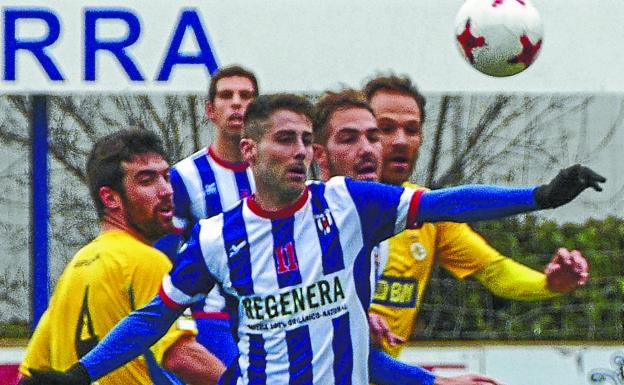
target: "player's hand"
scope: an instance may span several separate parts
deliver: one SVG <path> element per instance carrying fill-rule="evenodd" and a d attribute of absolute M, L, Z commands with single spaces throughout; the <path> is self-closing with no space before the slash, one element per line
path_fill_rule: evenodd
<path fill-rule="evenodd" d="M 492 378 L 476 374 L 469 374 L 465 375 L 450 377 L 443 377 L 437 376 L 434 382 L 434 385 L 503 385 L 502 383 Z"/>
<path fill-rule="evenodd" d="M 65 372 L 56 371 L 52 370 L 48 371 L 43 371 L 31 369 L 31 377 L 24 378 L 19 383 L 19 385 L 87 385 L 91 384 L 91 379 L 85 367 L 82 364 L 78 363 Z"/>
<path fill-rule="evenodd" d="M 581 285 L 583 285 L 589 280 L 589 265 L 587 261 L 579 251 L 575 250 L 570 251 L 565 248 L 559 248 L 555 253 L 551 261 L 546 266 L 544 271 L 546 275 L 548 288 L 552 291 L 562 293 L 566 293 Z"/>
<path fill-rule="evenodd" d="M 394 346 L 405 343 L 405 339 L 391 332 L 390 328 L 388 324 L 385 319 L 381 316 L 373 313 L 369 313 L 369 323 L 371 335 L 371 338 L 374 344 L 381 345 L 383 339 L 387 340 L 390 346 Z"/>
<path fill-rule="evenodd" d="M 570 202 L 575 198 L 584 190 L 590 187 L 597 191 L 602 191 L 601 183 L 606 182 L 606 178 L 598 174 L 589 168 L 577 164 L 560 171 L 556 177 L 549 183 L 541 186 L 536 189 L 534 193 L 534 199 L 538 206 L 543 209 L 548 208 L 554 208 Z"/>

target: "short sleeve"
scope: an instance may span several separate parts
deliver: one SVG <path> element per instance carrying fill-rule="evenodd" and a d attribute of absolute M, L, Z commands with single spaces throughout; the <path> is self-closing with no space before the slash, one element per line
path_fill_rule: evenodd
<path fill-rule="evenodd" d="M 439 241 L 437 251 L 440 264 L 447 270 L 451 272 L 454 276 L 461 279 L 474 274 L 485 267 L 495 262 L 504 258 L 497 250 L 487 243 L 488 242 L 467 225 L 458 223 L 448 222 L 441 222 L 436 224 L 438 231 L 438 237 Z"/>
<path fill-rule="evenodd" d="M 186 307 L 195 302 L 205 297 L 214 286 L 216 281 L 214 277 L 209 271 L 206 265 L 199 240 L 199 234 L 202 228 L 199 222 L 193 229 L 191 236 L 187 242 L 182 246 L 178 253 L 175 264 L 171 272 L 164 277 L 162 283 L 160 291 L 160 295 L 163 301 L 169 306 L 173 308 Z"/>

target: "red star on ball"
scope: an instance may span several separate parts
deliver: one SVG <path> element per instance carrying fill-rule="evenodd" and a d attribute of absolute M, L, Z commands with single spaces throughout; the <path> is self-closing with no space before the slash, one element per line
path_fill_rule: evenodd
<path fill-rule="evenodd" d="M 494 0 L 493 4 L 492 2 L 492 7 L 495 7 L 504 3 L 505 0 Z M 516 0 L 518 3 L 524 6 L 525 4 L 524 0 Z"/>
<path fill-rule="evenodd" d="M 509 60 L 509 63 L 524 63 L 527 68 L 534 60 L 541 47 L 542 40 L 540 40 L 535 44 L 531 43 L 531 42 L 526 34 L 525 34 L 520 37 L 520 41 L 523 47 L 522 52 L 517 55 Z"/>
<path fill-rule="evenodd" d="M 485 45 L 485 39 L 483 36 L 477 37 L 472 34 L 471 29 L 470 19 L 468 19 L 466 23 L 465 28 L 461 34 L 457 35 L 457 39 L 462 47 L 466 57 L 469 59 L 470 63 L 474 63 L 474 57 L 472 52 L 474 48 L 481 47 Z"/>

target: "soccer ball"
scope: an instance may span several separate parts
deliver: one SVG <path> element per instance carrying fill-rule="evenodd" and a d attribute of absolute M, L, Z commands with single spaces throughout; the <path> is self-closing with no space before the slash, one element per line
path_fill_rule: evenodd
<path fill-rule="evenodd" d="M 539 13 L 529 0 L 466 0 L 456 16 L 455 25 L 456 42 L 460 52 L 471 65 L 478 70 L 488 75 L 502 77 L 514 75 L 528 68 L 536 58 L 541 48 L 543 37 L 543 30 Z"/>

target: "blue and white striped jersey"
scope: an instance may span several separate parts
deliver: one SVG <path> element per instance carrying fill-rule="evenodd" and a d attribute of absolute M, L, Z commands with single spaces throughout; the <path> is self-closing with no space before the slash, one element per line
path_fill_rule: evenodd
<path fill-rule="evenodd" d="M 188 231 L 200 219 L 208 218 L 218 214 L 231 207 L 241 199 L 251 195 L 255 192 L 255 186 L 251 171 L 246 162 L 234 163 L 220 159 L 215 153 L 211 146 L 202 149 L 182 160 L 172 167 L 170 173 L 171 182 L 174 192 L 175 216 L 174 220 L 177 228 L 184 231 Z"/>
<path fill-rule="evenodd" d="M 420 193 L 398 187 L 336 177 L 327 182 L 309 182 L 304 194 L 293 206 L 278 212 L 266 212 L 249 197 L 222 214 L 199 222 L 181 253 L 172 272 L 164 278 L 160 293 L 161 299 L 171 307 L 186 306 L 204 297 L 217 282 L 230 294 L 238 299 L 238 327 L 240 359 L 221 379 L 222 384 L 368 384 L 369 333 L 367 315 L 371 294 L 371 250 L 376 244 L 412 225 L 416 217 Z"/>
<path fill-rule="evenodd" d="M 216 155 L 212 146 L 202 149 L 179 162 L 171 168 L 170 177 L 174 193 L 174 223 L 179 231 L 187 235 L 194 224 L 200 219 L 208 218 L 218 214 L 231 207 L 241 199 L 251 195 L 255 192 L 255 185 L 250 168 L 246 162 L 234 163 L 223 160 Z M 224 317 L 225 298 L 220 293 L 216 286 L 203 302 L 193 306 L 192 310 L 194 317 L 220 318 Z"/>

